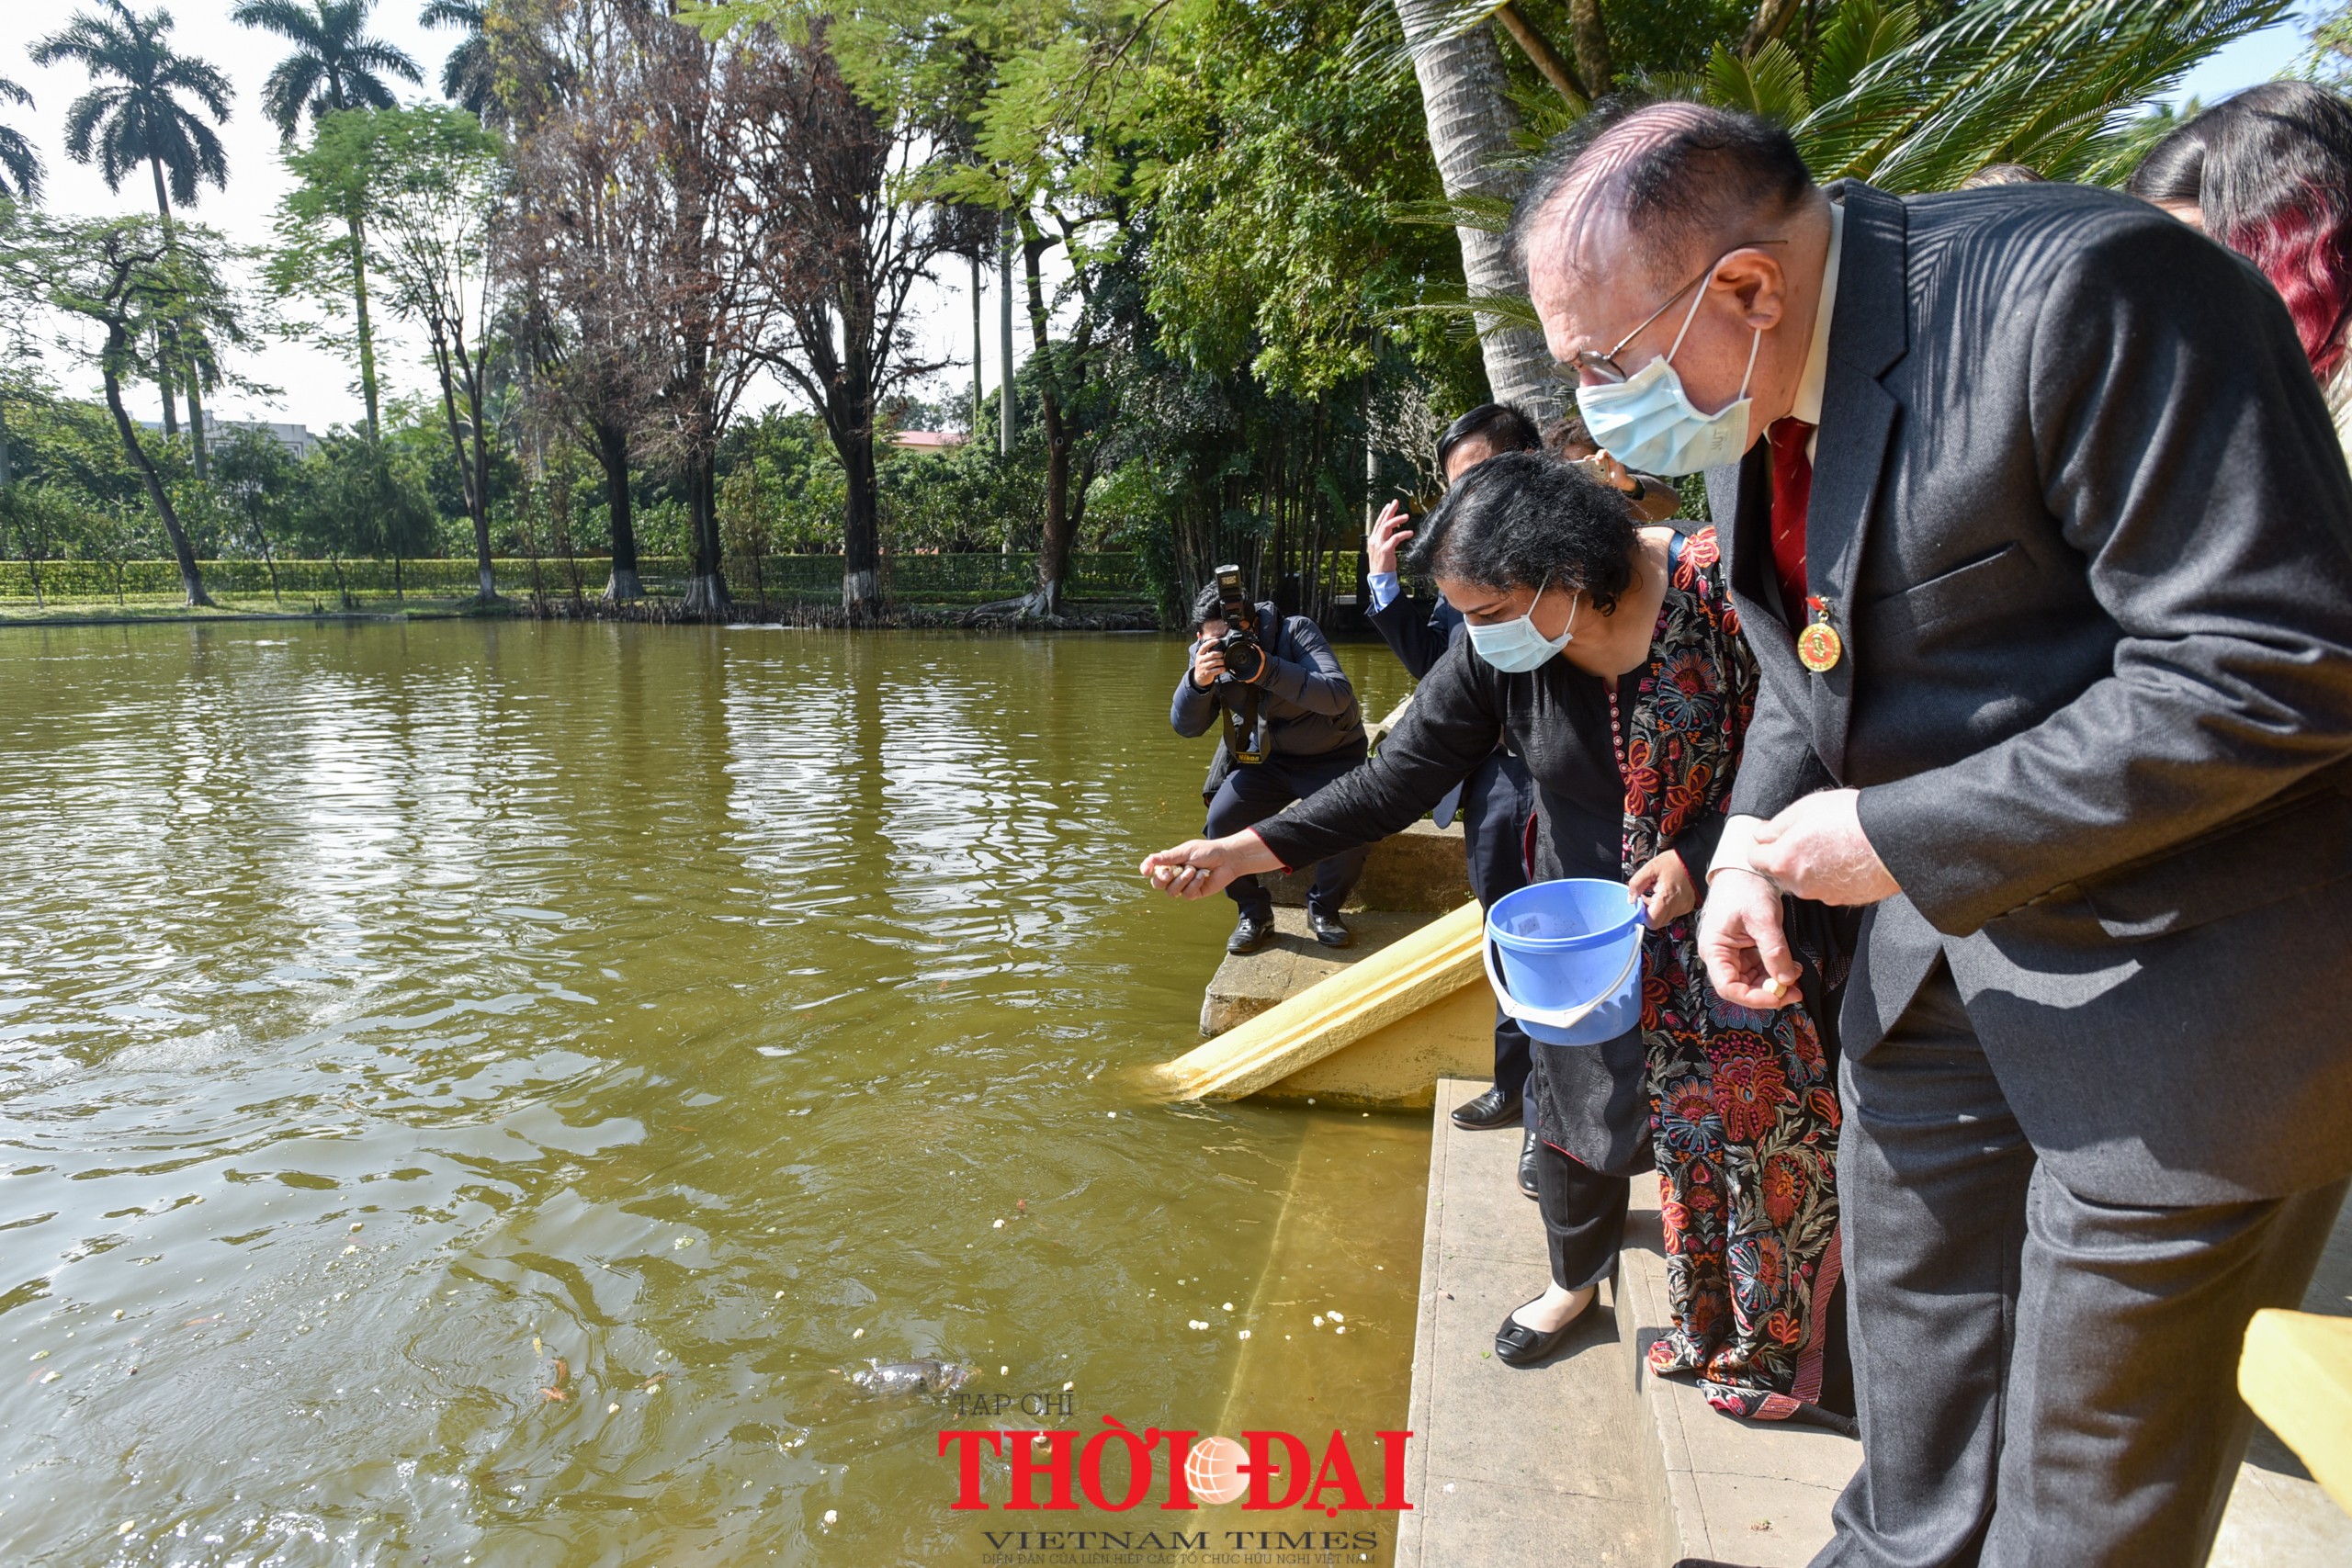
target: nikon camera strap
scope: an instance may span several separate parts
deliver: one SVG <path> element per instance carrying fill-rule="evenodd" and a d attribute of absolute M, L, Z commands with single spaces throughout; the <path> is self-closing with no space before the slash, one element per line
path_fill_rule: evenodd
<path fill-rule="evenodd" d="M 1226 745 L 1236 764 L 1251 765 L 1263 761 L 1266 754 L 1261 717 L 1260 692 L 1255 683 L 1238 682 L 1242 688 L 1239 705 L 1243 711 L 1237 714 L 1231 705 L 1219 705 L 1225 719 Z"/>

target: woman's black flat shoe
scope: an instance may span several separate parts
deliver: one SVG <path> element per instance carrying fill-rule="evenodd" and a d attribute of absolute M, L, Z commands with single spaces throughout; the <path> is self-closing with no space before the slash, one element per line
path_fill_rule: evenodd
<path fill-rule="evenodd" d="M 1597 1294 L 1556 1330 L 1544 1333 L 1520 1324 L 1513 1315 L 1508 1315 L 1496 1336 L 1495 1353 L 1498 1359 L 1510 1366 L 1527 1366 L 1543 1360 L 1558 1348 L 1589 1312 Z"/>

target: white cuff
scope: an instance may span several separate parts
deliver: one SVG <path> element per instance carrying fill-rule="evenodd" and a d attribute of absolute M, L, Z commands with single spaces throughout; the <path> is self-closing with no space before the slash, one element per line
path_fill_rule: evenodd
<path fill-rule="evenodd" d="M 1750 853 L 1756 842 L 1758 829 L 1764 826 L 1764 819 L 1751 815 L 1734 815 L 1728 818 L 1720 837 L 1717 851 L 1705 875 L 1710 885 L 1716 875 L 1728 868 L 1754 872 L 1750 860 Z"/>

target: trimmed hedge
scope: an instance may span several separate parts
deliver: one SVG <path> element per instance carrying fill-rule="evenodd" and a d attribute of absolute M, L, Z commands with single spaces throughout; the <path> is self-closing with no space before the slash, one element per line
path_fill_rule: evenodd
<path fill-rule="evenodd" d="M 402 593 L 427 598 L 471 597 L 478 589 L 478 568 L 470 558 L 423 558 L 401 561 L 281 559 L 276 563 L 280 592 L 289 600 L 339 603 L 342 595 L 375 602 Z M 1020 596 L 1035 584 L 1034 553 L 888 556 L 883 570 L 892 598 L 910 604 L 975 604 Z M 40 563 L 41 596 L 57 601 L 179 600 L 182 592 L 176 564 L 170 560 L 59 559 Z M 1140 557 L 1131 553 L 1075 553 L 1067 592 L 1080 601 L 1148 604 L 1152 598 Z M 843 558 L 828 554 L 765 557 L 757 578 L 771 601 L 838 601 Z M 198 562 L 208 591 L 217 597 L 269 599 L 270 569 L 259 558 L 235 558 Z M 650 595 L 682 596 L 690 573 L 685 558 L 640 557 L 640 579 Z M 32 576 L 22 559 L 0 560 L 0 603 L 33 600 Z M 499 558 L 492 562 L 501 593 L 527 593 L 534 564 L 524 558 Z M 557 556 L 537 562 L 538 581 L 548 594 L 570 593 L 572 565 Z M 600 592 L 610 570 L 607 558 L 580 557 L 575 561 L 583 592 Z M 724 567 L 731 595 L 745 600 L 754 596 L 752 563 L 730 558 Z"/>

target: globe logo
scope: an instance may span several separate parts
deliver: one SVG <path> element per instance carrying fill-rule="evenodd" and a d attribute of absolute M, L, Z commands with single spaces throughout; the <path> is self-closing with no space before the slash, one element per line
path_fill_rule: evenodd
<path fill-rule="evenodd" d="M 1197 1441 L 1191 1450 L 1185 1464 L 1186 1483 L 1193 1495 L 1207 1505 L 1224 1505 L 1241 1497 L 1247 1483 L 1242 1469 L 1247 1456 L 1241 1445 L 1228 1438 L 1212 1435 Z"/>

